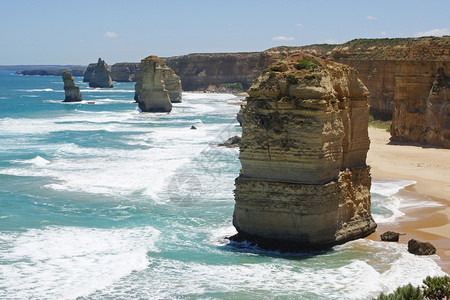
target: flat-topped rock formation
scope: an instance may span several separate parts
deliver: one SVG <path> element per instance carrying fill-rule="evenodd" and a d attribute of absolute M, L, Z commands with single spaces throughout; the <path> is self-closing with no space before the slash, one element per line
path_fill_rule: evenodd
<path fill-rule="evenodd" d="M 159 67 L 158 67 L 161 71 L 161 78 L 164 84 L 164 86 L 167 91 L 169 95 L 170 101 L 173 103 L 178 103 L 182 102 L 182 86 L 180 78 L 173 70 L 169 68 L 163 60 L 158 58 L 158 63 Z M 143 76 L 143 67 L 141 63 L 141 66 L 137 69 L 136 74 L 136 78 L 135 93 L 134 100 L 138 101 L 139 94 L 142 88 Z M 148 57 L 154 57 L 150 56 Z"/>
<path fill-rule="evenodd" d="M 170 112 L 172 109 L 172 104 L 170 100 L 168 91 L 165 87 L 163 79 L 164 67 L 164 61 L 156 56 L 149 56 L 141 61 L 140 69 L 137 75 L 136 91 L 138 106 L 144 112 Z"/>
<path fill-rule="evenodd" d="M 111 88 L 113 87 L 113 83 L 111 77 L 111 72 L 108 65 L 105 62 L 105 61 L 100 58 L 99 57 L 97 64 L 96 64 L 89 81 L 89 85 L 90 87 L 99 88 Z"/>
<path fill-rule="evenodd" d="M 67 71 L 63 71 L 62 76 L 62 77 L 64 84 L 65 96 L 65 100 L 62 102 L 77 102 L 82 101 L 82 97 L 79 86 L 75 86 L 74 78 L 71 73 Z"/>
<path fill-rule="evenodd" d="M 120 82 L 134 82 L 136 81 L 135 76 L 136 71 L 138 68 L 140 64 L 138 63 L 129 63 L 125 62 L 123 63 L 117 63 L 112 65 L 111 68 L 111 77 L 113 81 Z"/>
<path fill-rule="evenodd" d="M 365 156 L 369 148 L 368 127 L 369 108 L 368 103 L 368 90 L 358 78 L 356 70 L 347 66 L 313 57 L 307 54 L 295 54 L 280 62 L 273 64 L 261 74 L 248 92 L 247 104 L 243 110 L 242 138 L 240 147 L 241 175 L 236 179 L 235 204 L 233 223 L 239 233 L 231 239 L 254 241 L 265 247 L 296 250 L 306 248 L 324 248 L 369 235 L 377 228 L 370 214 L 370 191 L 371 179 Z"/>

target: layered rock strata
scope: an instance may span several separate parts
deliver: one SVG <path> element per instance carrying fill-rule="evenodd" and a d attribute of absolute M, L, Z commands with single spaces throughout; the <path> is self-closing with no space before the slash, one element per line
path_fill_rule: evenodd
<path fill-rule="evenodd" d="M 173 103 L 178 103 L 182 102 L 182 86 L 180 78 L 174 71 L 167 66 L 163 60 L 158 58 L 159 69 L 161 70 L 161 78 L 167 91 L 169 95 L 170 101 Z M 142 88 L 143 78 L 143 72 L 144 70 L 142 65 L 136 70 L 136 77 L 135 94 L 134 99 L 138 102 L 139 94 Z"/>
<path fill-rule="evenodd" d="M 105 62 L 105 61 L 100 58 L 99 58 L 97 63 L 92 73 L 91 77 L 89 81 L 89 85 L 90 87 L 99 88 L 112 88 L 113 84 L 111 76 L 111 72 L 108 65 Z"/>
<path fill-rule="evenodd" d="M 128 63 L 124 62 L 126 63 L 117 63 L 112 65 L 111 68 L 111 77 L 113 81 L 120 82 L 134 82 L 136 81 L 135 76 L 136 71 L 139 67 L 140 63 Z"/>
<path fill-rule="evenodd" d="M 236 180 L 235 199 L 236 203 L 232 221 L 239 233 L 233 239 L 239 240 L 246 239 L 270 248 L 286 248 L 296 250 L 306 248 L 324 248 L 368 235 L 377 228 L 370 214 L 370 191 L 371 179 L 365 156 L 369 148 L 368 123 L 369 108 L 367 103 L 368 91 L 358 78 L 356 70 L 344 65 L 327 61 L 304 54 L 296 54 L 274 64 L 259 77 L 248 92 L 247 104 L 243 110 L 242 138 L 240 148 L 241 174 Z"/>
<path fill-rule="evenodd" d="M 137 100 L 139 108 L 144 112 L 170 112 L 172 109 L 172 104 L 170 100 L 168 92 L 163 81 L 164 65 L 164 61 L 156 56 L 149 56 L 141 61 L 140 69 L 138 73 L 136 86 Z"/>
<path fill-rule="evenodd" d="M 393 140 L 413 142 L 442 146 L 450 149 L 450 123 L 449 118 L 450 104 L 447 91 L 449 86 L 448 77 L 450 73 L 450 36 L 431 37 L 400 39 L 367 39 L 354 40 L 338 46 L 331 52 L 330 57 L 334 60 L 344 63 L 356 68 L 359 72 L 359 76 L 371 93 L 370 99 L 371 111 L 375 114 L 380 113 L 392 117 L 391 135 Z"/>
<path fill-rule="evenodd" d="M 63 83 L 64 81 L 65 100 L 62 102 L 77 102 L 82 101 L 82 96 L 79 87 L 75 85 L 74 78 L 71 73 L 67 71 L 63 71 L 62 75 Z"/>

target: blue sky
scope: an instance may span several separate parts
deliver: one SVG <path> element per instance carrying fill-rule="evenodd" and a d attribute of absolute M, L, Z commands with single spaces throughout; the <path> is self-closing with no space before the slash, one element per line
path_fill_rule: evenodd
<path fill-rule="evenodd" d="M 204 52 L 229 52 L 260 51 L 279 45 L 299 46 L 317 43 L 341 43 L 357 38 L 412 37 L 424 35 L 450 35 L 450 0 L 406 1 L 401 0 L 379 1 L 352 0 L 328 1 L 263 0 L 257 1 L 235 0 L 219 1 L 186 1 L 100 0 L 74 0 L 70 1 L 52 0 L 0 0 L 0 64 L 87 64 L 101 57 L 109 64 L 120 62 L 136 62 L 149 55 L 170 56 Z"/>

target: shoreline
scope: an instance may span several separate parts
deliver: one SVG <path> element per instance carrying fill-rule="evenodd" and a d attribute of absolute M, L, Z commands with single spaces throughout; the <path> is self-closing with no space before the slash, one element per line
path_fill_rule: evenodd
<path fill-rule="evenodd" d="M 389 144 L 390 135 L 387 131 L 369 126 L 369 135 L 371 143 L 366 162 L 371 166 L 371 174 L 373 179 L 387 179 L 392 178 L 414 180 L 416 184 L 411 185 L 400 191 L 398 195 L 407 198 L 417 198 L 421 201 L 434 202 L 440 205 L 420 207 L 414 205 L 401 210 L 405 215 L 398 218 L 392 223 L 378 225 L 376 232 L 370 235 L 369 239 L 380 241 L 380 234 L 389 230 L 407 234 L 400 237 L 400 243 L 405 244 L 412 238 L 431 242 L 437 249 L 437 255 L 441 258 L 437 262 L 444 272 L 450 274 L 450 169 L 450 149 L 424 147 L 406 144 Z"/>

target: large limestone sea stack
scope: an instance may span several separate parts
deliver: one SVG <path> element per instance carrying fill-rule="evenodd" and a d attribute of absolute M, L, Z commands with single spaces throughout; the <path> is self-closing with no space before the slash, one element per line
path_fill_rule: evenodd
<path fill-rule="evenodd" d="M 159 59 L 158 63 L 161 70 L 161 78 L 164 84 L 165 88 L 168 92 L 171 103 L 182 103 L 182 86 L 180 78 L 172 69 L 168 67 L 164 61 Z M 137 69 L 135 77 L 136 77 L 135 94 L 134 99 L 138 102 L 139 94 L 142 90 L 143 76 L 143 64 Z M 156 56 L 150 56 L 145 59 L 149 59 L 152 57 L 155 59 L 157 58 Z"/>
<path fill-rule="evenodd" d="M 111 88 L 113 87 L 113 83 L 111 77 L 111 72 L 108 65 L 105 62 L 105 61 L 100 58 L 99 58 L 97 63 L 95 67 L 92 72 L 89 82 L 89 86 L 95 88 Z"/>
<path fill-rule="evenodd" d="M 62 102 L 77 102 L 82 101 L 82 97 L 79 86 L 75 86 L 74 78 L 71 73 L 67 71 L 63 71 L 62 76 L 62 77 L 64 84 L 65 96 L 65 100 Z"/>
<path fill-rule="evenodd" d="M 169 97 L 169 94 L 165 86 L 163 79 L 163 70 L 165 64 L 163 60 L 156 56 L 149 56 L 141 61 L 140 69 L 136 76 L 137 81 L 135 89 L 139 108 L 144 112 L 170 112 L 172 109 L 172 104 Z"/>
<path fill-rule="evenodd" d="M 370 191 L 371 179 L 366 159 L 369 146 L 368 129 L 368 90 L 357 77 L 356 70 L 348 66 L 316 58 L 300 52 L 272 65 L 258 78 L 248 92 L 247 104 L 243 112 L 243 129 L 240 149 L 241 175 L 236 179 L 235 202 L 233 223 L 239 233 L 231 239 L 253 241 L 264 247 L 296 250 L 308 248 L 325 248 L 369 235 L 377 227 L 370 214 Z"/>

